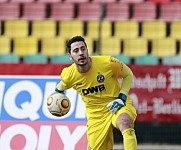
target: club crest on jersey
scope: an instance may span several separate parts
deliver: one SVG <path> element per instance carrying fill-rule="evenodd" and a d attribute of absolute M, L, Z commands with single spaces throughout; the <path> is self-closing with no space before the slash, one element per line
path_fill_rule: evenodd
<path fill-rule="evenodd" d="M 103 75 L 99 73 L 98 72 L 97 81 L 100 83 L 104 82 L 105 78 L 104 75 Z"/>

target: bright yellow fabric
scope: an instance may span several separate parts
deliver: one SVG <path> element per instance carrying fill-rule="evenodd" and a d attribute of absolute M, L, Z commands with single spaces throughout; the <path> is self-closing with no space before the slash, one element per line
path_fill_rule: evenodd
<path fill-rule="evenodd" d="M 113 127 L 112 122 L 113 115 L 109 112 L 109 108 L 107 106 L 108 103 L 117 98 L 121 90 L 124 90 L 125 93 L 128 93 L 131 85 L 132 79 L 132 73 L 128 67 L 124 64 L 116 59 L 110 56 L 91 56 L 92 66 L 88 72 L 84 73 L 80 73 L 77 69 L 75 64 L 63 69 L 61 76 L 62 82 L 58 86 L 59 90 L 64 90 L 64 88 L 69 88 L 73 87 L 81 96 L 85 103 L 87 114 L 88 123 L 87 121 L 88 130 L 87 132 L 88 142 L 91 150 L 108 150 L 112 149 L 113 145 L 113 135 L 112 131 Z M 122 82 L 122 86 L 120 88 L 120 84 L 117 79 L 119 77 L 124 78 Z M 131 103 L 131 99 L 128 99 L 126 103 Z M 61 88 L 63 82 L 64 87 Z M 133 114 L 129 115 L 133 117 Z"/>
<path fill-rule="evenodd" d="M 122 134 L 123 135 L 123 139 L 124 141 L 123 140 L 124 144 L 124 150 L 137 150 L 137 141 L 135 133 L 135 130 L 131 128 L 124 130 Z"/>
<path fill-rule="evenodd" d="M 63 83 L 64 82 L 59 82 L 59 85 L 58 83 L 57 88 L 61 91 L 67 90 L 66 89 L 66 88 Z"/>
<path fill-rule="evenodd" d="M 133 74 L 129 67 L 123 63 L 119 61 L 119 60 L 112 57 L 111 60 L 111 65 L 113 73 L 116 78 L 124 78 L 123 82 L 122 80 L 121 91 L 122 91 L 127 94 L 128 94 L 129 91 L 131 87 L 132 82 Z"/>

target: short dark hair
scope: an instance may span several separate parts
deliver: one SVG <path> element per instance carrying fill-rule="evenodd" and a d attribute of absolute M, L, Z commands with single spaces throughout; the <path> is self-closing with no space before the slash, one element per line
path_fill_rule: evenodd
<path fill-rule="evenodd" d="M 84 38 L 81 36 L 75 36 L 73 37 L 67 41 L 66 48 L 67 46 L 67 50 L 70 54 L 71 52 L 71 45 L 72 43 L 81 41 L 84 42 L 84 43 L 87 48 L 87 45 Z"/>

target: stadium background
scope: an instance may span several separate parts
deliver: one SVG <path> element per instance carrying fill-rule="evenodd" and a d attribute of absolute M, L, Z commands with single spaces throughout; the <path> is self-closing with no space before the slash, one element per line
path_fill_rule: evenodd
<path fill-rule="evenodd" d="M 37 121 L 30 123 L 31 119 L 24 118 L 18 119 L 10 115 L 5 106 L 6 94 L 11 87 L 20 80 L 31 80 L 41 86 L 42 91 L 44 91 L 43 87 L 39 82 L 34 75 L 44 75 L 45 79 L 42 77 L 43 82 L 51 80 L 49 75 L 56 79 L 60 72 L 61 68 L 71 63 L 66 54 L 65 44 L 68 38 L 77 35 L 81 35 L 85 37 L 91 55 L 113 55 L 127 64 L 132 68 L 135 75 L 133 86 L 131 92 L 137 95 L 139 108 L 140 112 L 138 113 L 139 117 L 135 126 L 139 144 L 180 145 L 181 143 L 181 114 L 180 109 L 181 69 L 181 1 L 179 0 L 97 0 L 0 0 L 0 65 L 1 83 L 5 83 L 5 90 L 1 90 L 1 131 L 1 135 L 5 136 L 5 131 L 14 124 L 18 124 L 24 122 L 31 126 L 36 125 Z M 155 109 L 149 110 L 148 106 L 153 106 L 153 99 L 162 97 L 164 100 L 163 105 L 165 110 L 157 116 L 153 116 Z M 47 121 L 65 124 L 71 128 L 68 122 L 76 122 L 75 126 L 84 123 L 86 119 L 69 118 L 62 121 L 64 122 L 57 122 L 52 119 L 45 119 L 42 117 L 39 121 Z M 115 129 L 115 143 L 122 143 L 122 137 L 119 132 Z M 16 98 L 18 105 L 22 104 L 25 95 L 20 96 Z M 153 91 L 148 91 L 149 84 L 153 84 Z M 161 82 L 160 73 L 165 81 Z M 0 145 L 3 150 L 2 144 L 2 137 Z M 161 83 L 166 83 L 162 88 Z M 171 103 L 176 100 L 176 105 Z M 144 104 L 146 98 L 147 105 Z M 140 82 L 144 82 L 143 86 Z M 172 90 L 169 90 L 170 85 Z"/>

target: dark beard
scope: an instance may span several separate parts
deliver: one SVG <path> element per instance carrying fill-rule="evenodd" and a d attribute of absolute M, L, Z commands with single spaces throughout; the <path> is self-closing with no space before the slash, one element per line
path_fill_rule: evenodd
<path fill-rule="evenodd" d="M 86 64 L 76 64 L 79 66 L 83 66 L 87 65 L 88 62 L 84 63 Z"/>

